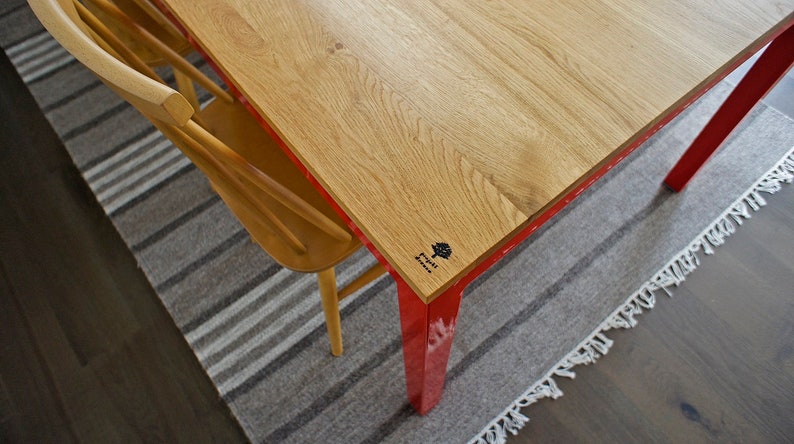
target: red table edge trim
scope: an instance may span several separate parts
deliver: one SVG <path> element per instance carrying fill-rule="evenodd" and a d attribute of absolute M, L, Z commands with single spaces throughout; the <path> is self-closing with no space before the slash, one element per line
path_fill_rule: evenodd
<path fill-rule="evenodd" d="M 568 192 L 560 199 L 520 230 L 507 241 L 456 281 L 438 290 L 437 294 L 425 303 L 429 303 L 439 295 L 447 291 L 462 292 L 473 281 L 525 240 L 619 163 L 627 157 L 652 136 L 732 72 L 787 29 L 794 24 L 794 18 L 790 14 L 766 35 L 761 37 L 742 56 L 737 58 L 718 74 L 696 89 L 692 95 L 672 110 L 631 142 L 616 155 Z M 204 59 L 246 108 L 258 121 L 305 176 L 373 255 L 386 269 L 395 280 L 403 283 L 416 291 L 384 257 L 283 141 L 264 118 L 259 114 L 214 61 L 190 34 L 161 0 L 152 0 Z"/>

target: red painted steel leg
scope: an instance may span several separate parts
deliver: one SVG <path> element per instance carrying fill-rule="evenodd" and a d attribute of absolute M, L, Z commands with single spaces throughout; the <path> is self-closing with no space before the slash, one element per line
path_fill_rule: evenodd
<path fill-rule="evenodd" d="M 423 415 L 433 408 L 440 400 L 446 375 L 446 369 L 454 335 L 458 312 L 462 296 L 462 290 L 452 288 L 439 296 L 429 304 L 425 304 L 408 285 L 398 279 L 397 282 L 403 343 L 403 350 L 406 374 L 406 382 L 409 400 L 415 409 Z"/>
<path fill-rule="evenodd" d="M 794 63 L 794 26 L 791 26 L 773 40 L 726 100 L 664 180 L 665 184 L 675 191 L 681 191 L 689 181 L 752 108 L 767 94 Z"/>

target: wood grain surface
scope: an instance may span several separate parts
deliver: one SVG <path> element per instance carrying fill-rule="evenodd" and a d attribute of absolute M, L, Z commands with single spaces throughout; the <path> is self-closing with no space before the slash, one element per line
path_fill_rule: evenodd
<path fill-rule="evenodd" d="M 483 257 L 667 113 L 685 103 L 689 96 L 769 35 L 794 9 L 794 1 L 739 2 L 605 1 L 593 2 L 504 0 L 491 2 L 384 0 L 376 2 L 336 1 L 162 0 L 323 187 L 418 294 L 428 300 L 453 283 Z M 432 258 L 430 269 L 415 258 L 421 253 L 433 255 L 432 244 L 449 243 L 453 252 L 449 259 Z"/>

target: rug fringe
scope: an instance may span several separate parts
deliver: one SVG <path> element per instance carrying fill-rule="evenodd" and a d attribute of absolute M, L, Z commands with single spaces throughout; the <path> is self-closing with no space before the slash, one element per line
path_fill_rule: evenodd
<path fill-rule="evenodd" d="M 597 359 L 606 354 L 614 343 L 604 333 L 613 329 L 629 329 L 637 325 L 636 316 L 655 307 L 657 292 L 662 291 L 671 297 L 670 288 L 678 286 L 699 266 L 698 251 L 710 255 L 751 216 L 751 212 L 757 212 L 767 204 L 761 193 L 776 194 L 785 183 L 790 184 L 794 179 L 794 146 L 782 159 L 756 182 L 688 245 L 610 315 L 584 340 L 570 353 L 561 360 L 540 380 L 534 384 L 472 439 L 468 444 L 502 444 L 506 442 L 509 433 L 515 435 L 530 419 L 519 411 L 543 398 L 557 399 L 563 395 L 553 377 L 575 378 L 574 366 L 595 363 Z"/>

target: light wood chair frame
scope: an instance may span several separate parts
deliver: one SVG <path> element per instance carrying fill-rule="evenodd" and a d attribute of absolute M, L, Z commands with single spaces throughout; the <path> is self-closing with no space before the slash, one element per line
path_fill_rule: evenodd
<path fill-rule="evenodd" d="M 163 56 L 174 69 L 178 92 L 169 86 L 96 16 L 78 0 L 29 0 L 30 5 L 42 23 L 61 45 L 146 117 L 167 137 L 205 174 L 224 200 L 235 208 L 263 223 L 299 256 L 309 253 L 307 246 L 263 201 L 262 196 L 268 196 L 336 241 L 349 243 L 357 249 L 362 246 L 350 231 L 257 168 L 208 131 L 206 125 L 198 116 L 200 110 L 193 81 L 224 102 L 234 104 L 235 99 L 178 54 L 124 14 L 121 10 L 106 0 L 91 0 L 94 4 L 124 27 L 144 44 Z M 339 302 L 386 272 L 379 264 L 369 269 L 341 290 L 337 291 L 334 267 L 342 258 L 316 271 L 332 352 L 336 356 L 343 352 Z"/>

